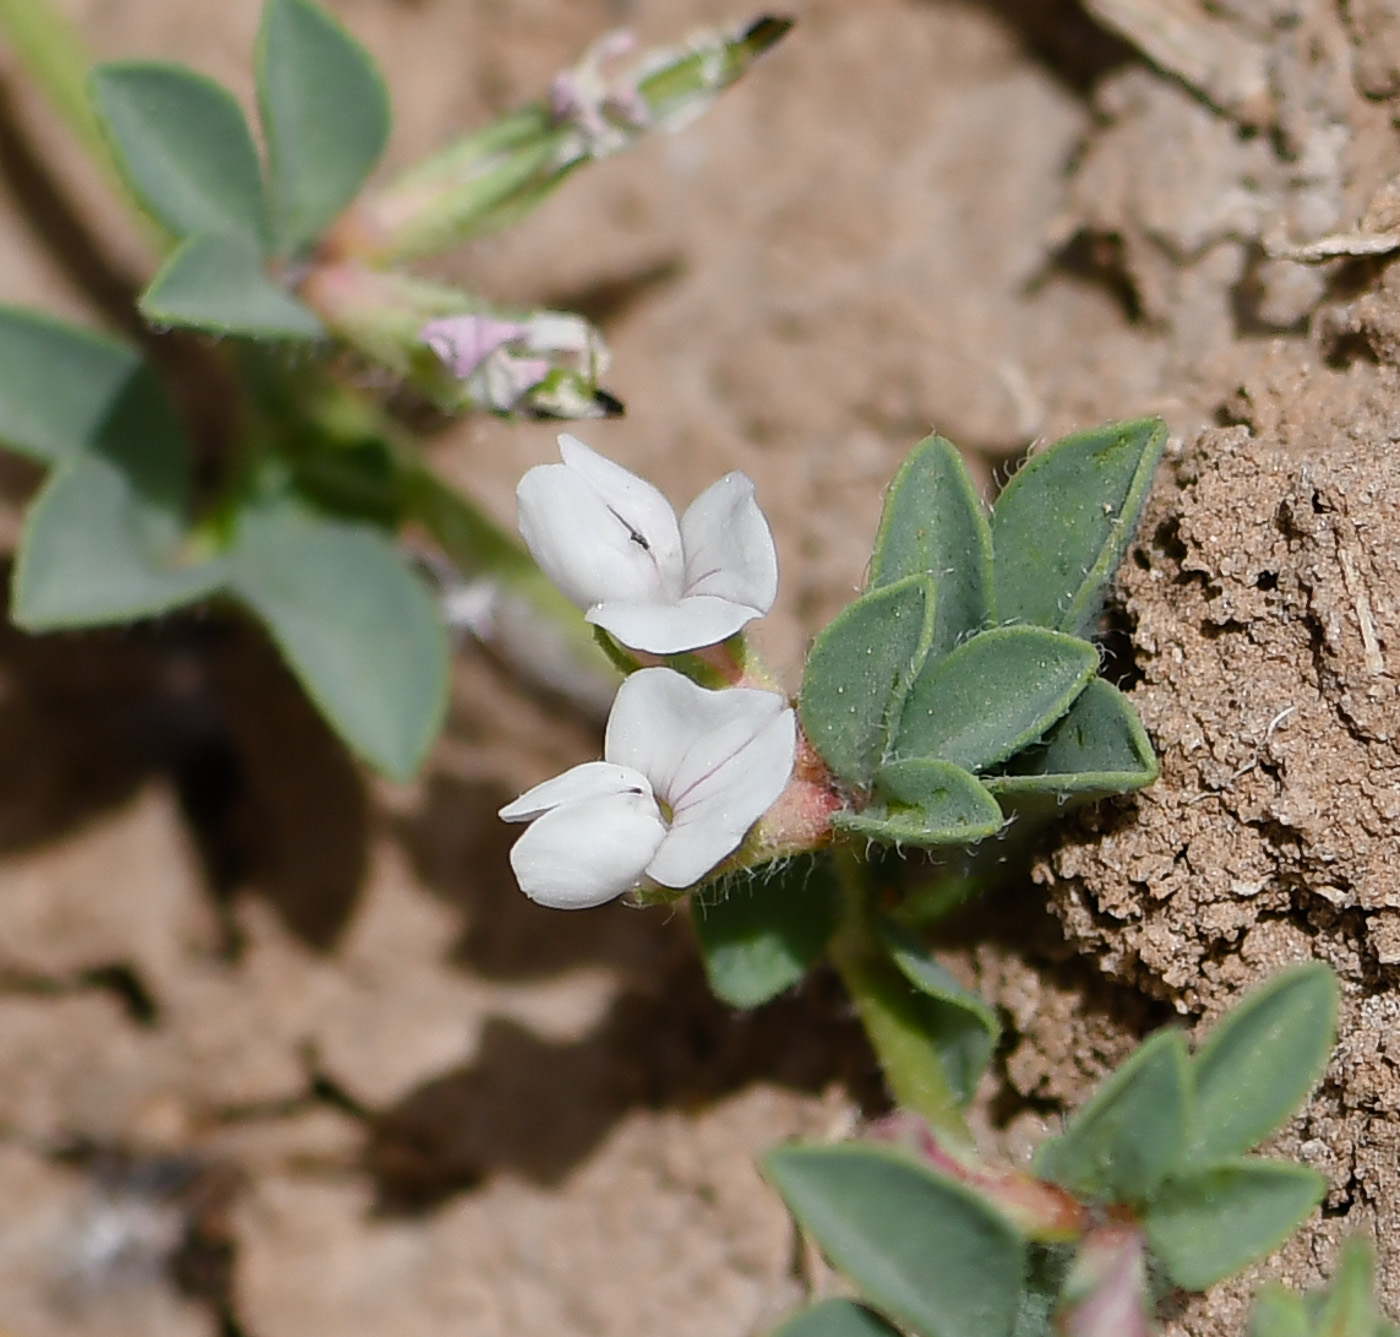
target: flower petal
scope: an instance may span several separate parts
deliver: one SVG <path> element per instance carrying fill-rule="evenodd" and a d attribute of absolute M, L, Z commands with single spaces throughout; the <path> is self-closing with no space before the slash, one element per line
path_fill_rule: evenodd
<path fill-rule="evenodd" d="M 581 764 L 534 787 L 500 810 L 499 817 L 507 821 L 531 821 L 558 807 L 597 798 L 629 794 L 641 794 L 651 801 L 653 792 L 650 782 L 639 771 L 604 761 Z"/>
<path fill-rule="evenodd" d="M 681 596 L 684 567 L 681 536 L 673 508 L 658 489 L 621 466 L 594 451 L 576 437 L 563 432 L 558 438 L 558 446 L 565 466 L 587 484 L 613 517 L 618 541 L 631 545 L 648 554 L 656 566 L 665 598 L 676 599 Z"/>
<path fill-rule="evenodd" d="M 738 471 L 729 473 L 699 495 L 686 511 L 680 523 L 685 562 L 685 594 L 716 596 L 753 609 L 757 615 L 769 612 L 775 600 L 778 583 L 777 554 L 771 530 L 754 497 L 754 484 L 748 476 Z"/>
<path fill-rule="evenodd" d="M 589 323 L 581 317 L 569 313 L 542 311 L 535 314 L 525 327 L 524 347 L 532 351 L 597 356 L 602 350 L 601 340 Z"/>
<path fill-rule="evenodd" d="M 680 653 L 716 644 L 726 639 L 759 614 L 758 610 L 728 600 L 706 596 L 684 597 L 676 603 L 653 603 L 610 601 L 597 604 L 588 611 L 586 620 L 608 631 L 623 645 L 632 649 L 658 654 Z"/>
<path fill-rule="evenodd" d="M 694 783 L 674 802 L 671 828 L 646 871 L 658 884 L 679 889 L 697 882 L 740 845 L 750 828 L 769 810 L 786 786 L 792 772 L 796 740 L 795 711 L 785 707 L 780 714 Z"/>
<path fill-rule="evenodd" d="M 507 342 L 521 338 L 528 333 L 528 326 L 518 322 L 501 321 L 489 316 L 477 314 L 463 314 L 432 320 L 419 331 L 418 338 L 430 348 L 447 367 L 453 376 L 464 379 L 471 375 L 490 354 Z"/>
<path fill-rule="evenodd" d="M 522 891 L 531 899 L 550 908 L 569 909 L 593 907 L 620 896 L 637 885 L 666 833 L 666 826 L 651 796 L 629 791 L 565 804 L 544 814 L 527 829 L 511 850 L 510 861 Z"/>
<path fill-rule="evenodd" d="M 604 758 L 622 769 L 637 771 L 647 778 L 655 793 L 669 799 L 669 787 L 687 752 L 708 732 L 728 718 L 732 708 L 725 705 L 723 699 L 736 693 L 707 690 L 670 668 L 656 667 L 635 671 L 623 681 L 615 697 L 605 733 Z"/>
<path fill-rule="evenodd" d="M 691 885 L 737 847 L 748 829 L 777 798 L 792 771 L 796 722 L 784 699 L 776 693 L 744 688 L 710 691 L 663 667 L 632 673 L 619 690 L 607 728 L 604 756 L 621 767 L 642 773 L 672 809 L 672 830 L 646 871 L 659 882 L 674 887 Z"/>
<path fill-rule="evenodd" d="M 518 526 L 525 543 L 542 571 L 571 602 L 584 609 L 609 600 L 653 602 L 668 597 L 652 552 L 632 540 L 612 509 L 577 473 L 563 464 L 539 466 L 527 472 L 517 487 Z"/>
<path fill-rule="evenodd" d="M 465 391 L 478 407 L 492 412 L 508 413 L 516 410 L 527 393 L 543 381 L 551 369 L 547 359 L 526 357 L 503 348 L 486 357 L 464 382 Z"/>

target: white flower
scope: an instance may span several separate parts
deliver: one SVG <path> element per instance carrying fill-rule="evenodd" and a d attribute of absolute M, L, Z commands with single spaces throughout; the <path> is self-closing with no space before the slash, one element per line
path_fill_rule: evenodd
<path fill-rule="evenodd" d="M 519 530 L 539 566 L 570 600 L 587 611 L 587 620 L 603 628 L 628 648 L 658 654 L 677 653 L 717 644 L 772 607 L 777 591 L 777 558 L 771 531 L 754 498 L 753 482 L 742 472 L 729 473 L 698 496 L 678 523 L 673 509 L 657 489 L 565 433 L 558 438 L 563 464 L 539 466 L 528 471 L 517 488 Z"/>
<path fill-rule="evenodd" d="M 649 668 L 630 675 L 619 690 L 607 725 L 603 761 L 584 764 L 537 786 L 501 810 L 503 820 L 533 822 L 511 850 L 511 862 L 521 888 L 532 899 L 551 908 L 583 908 L 601 904 L 649 881 L 677 890 L 695 884 L 738 847 L 748 831 L 782 793 L 792 772 L 796 739 L 795 714 L 779 694 L 745 687 L 710 692 L 668 668 Z"/>

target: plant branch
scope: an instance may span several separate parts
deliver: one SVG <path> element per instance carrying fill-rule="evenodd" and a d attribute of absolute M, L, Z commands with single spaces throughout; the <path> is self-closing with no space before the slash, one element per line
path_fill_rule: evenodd
<path fill-rule="evenodd" d="M 22 68 L 148 240 L 164 249 L 160 234 L 133 198 L 116 165 L 91 104 L 86 83 L 94 61 L 79 32 L 49 0 L 0 0 L 0 38 L 10 47 Z"/>
<path fill-rule="evenodd" d="M 972 1139 L 940 1060 L 916 1014 L 920 996 L 878 946 L 870 925 L 871 891 L 867 866 L 850 848 L 835 851 L 842 896 L 841 920 L 830 947 L 830 957 L 850 995 L 896 1103 L 921 1115 L 935 1129 L 956 1146 L 971 1146 Z"/>

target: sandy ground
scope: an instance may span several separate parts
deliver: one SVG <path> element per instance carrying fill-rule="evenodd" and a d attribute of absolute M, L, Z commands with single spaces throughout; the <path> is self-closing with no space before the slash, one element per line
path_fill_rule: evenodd
<path fill-rule="evenodd" d="M 1162 412 L 1175 444 L 1114 615 L 1139 644 L 1123 665 L 1166 762 L 1159 790 L 1074 828 L 1040 867 L 1053 916 L 1013 904 L 965 954 L 1010 1027 L 988 1098 L 988 1133 L 1016 1153 L 1153 1023 L 1212 1014 L 1268 964 L 1319 949 L 1348 987 L 1348 1034 L 1322 1103 L 1284 1142 L 1333 1176 L 1327 1219 L 1282 1260 L 1296 1279 L 1315 1280 L 1345 1227 L 1376 1222 L 1393 1240 L 1395 1068 L 1384 1037 L 1396 1013 L 1396 522 L 1400 305 L 1386 255 L 1306 266 L 1275 257 L 1290 244 L 1362 230 L 1365 247 L 1391 227 L 1400 41 L 1385 5 L 1314 0 L 1178 1 L 1164 69 L 1067 0 L 798 0 L 790 39 L 695 127 L 588 171 L 519 229 L 443 259 L 436 268 L 494 298 L 583 309 L 605 328 L 627 416 L 584 435 L 683 501 L 730 467 L 751 473 L 779 538 L 784 587 L 759 640 L 795 688 L 805 641 L 859 585 L 884 486 L 907 448 L 934 426 L 966 447 L 986 476 L 1035 440 L 1114 417 Z M 520 693 L 490 664 L 462 655 L 448 733 L 415 785 L 370 785 L 348 765 L 262 646 L 216 618 L 99 636 L 0 642 L 0 1029 L 0 1328 L 13 1336 L 417 1334 L 748 1337 L 766 1332 L 811 1281 L 782 1210 L 751 1167 L 756 1152 L 787 1136 L 837 1131 L 873 1100 L 870 1064 L 829 980 L 744 1018 L 707 999 L 680 920 L 616 907 L 567 918 L 530 907 L 512 886 L 495 809 L 522 787 L 596 751 L 591 729 Z M 654 41 L 738 14 L 703 0 L 341 0 L 333 5 L 386 66 L 398 115 L 389 168 L 539 89 L 604 29 L 626 22 Z M 0 298 L 97 319 L 149 259 L 5 64 L 0 109 Z M 248 94 L 254 0 L 65 0 L 98 54 L 179 57 Z M 518 474 L 554 451 L 548 428 L 472 421 L 439 433 L 430 457 L 508 521 Z M 1182 1331 L 1240 1332 L 1240 1288 L 1182 1312 Z M 63 227 L 33 170 L 36 153 L 100 244 Z M 1144 41 L 1141 5 L 1099 0 L 1098 15 Z"/>

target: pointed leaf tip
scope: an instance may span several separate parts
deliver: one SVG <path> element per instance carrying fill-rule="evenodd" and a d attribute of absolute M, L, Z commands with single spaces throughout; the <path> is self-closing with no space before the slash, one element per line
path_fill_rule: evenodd
<path fill-rule="evenodd" d="M 1103 593 L 1133 535 L 1166 441 L 1166 427 L 1158 418 L 1112 424 L 1064 439 L 1028 459 L 999 496 L 992 516 L 996 616 L 1002 622 L 1023 622 L 1076 634 L 1087 632 L 1095 619 Z"/>
<path fill-rule="evenodd" d="M 899 718 L 904 697 L 925 656 L 932 633 L 937 601 L 933 583 L 919 573 L 863 595 L 839 613 L 815 639 L 808 658 L 798 707 L 805 733 L 833 773 L 853 784 L 866 785 L 887 754 L 890 731 Z"/>
<path fill-rule="evenodd" d="M 1168 1030 L 1149 1037 L 1099 1088 L 1061 1134 L 1041 1145 L 1034 1162 L 1037 1174 L 1082 1197 L 1105 1202 L 1140 1202 L 1149 1198 L 1178 1163 L 1186 1133 L 1189 1094 L 1185 1043 L 1179 1032 Z"/>
<path fill-rule="evenodd" d="M 1280 1126 L 1299 1106 L 1320 1077 L 1335 1041 L 1339 989 L 1328 965 L 1313 960 L 1283 971 L 1239 1002 L 1219 1020 L 1193 1058 L 1194 1111 L 1187 1155 L 1199 1164 L 1247 1152 Z"/>
<path fill-rule="evenodd" d="M 974 1094 L 978 1080 L 994 1053 L 1001 1031 L 995 1012 L 977 995 L 962 987 L 945 968 L 935 961 L 915 935 L 901 926 L 882 918 L 878 925 L 879 938 L 900 972 L 922 995 L 916 1011 L 943 1065 L 950 1086 L 959 1102 L 966 1103 Z"/>
<path fill-rule="evenodd" d="M 763 15 L 755 19 L 743 30 L 740 40 L 750 47 L 755 56 L 762 54 L 774 46 L 785 37 L 795 24 L 795 19 L 785 16 Z"/>
<path fill-rule="evenodd" d="M 1171 1177 L 1152 1197 L 1142 1221 L 1149 1248 L 1175 1286 L 1200 1292 L 1276 1248 L 1318 1205 L 1326 1192 L 1326 1180 L 1313 1169 L 1291 1163 L 1241 1159 Z"/>
<path fill-rule="evenodd" d="M 887 493 L 871 560 L 869 582 L 872 589 L 918 573 L 932 578 L 939 592 L 938 616 L 930 653 L 940 656 L 987 623 L 992 608 L 992 549 L 989 522 L 960 452 L 945 438 L 933 435 L 916 446 L 900 467 Z"/>
<path fill-rule="evenodd" d="M 1131 702 L 1107 681 L 1097 678 L 1090 681 L 1066 714 L 1040 740 L 1010 758 L 1003 774 L 986 777 L 985 784 L 996 796 L 1028 805 L 1039 803 L 1060 807 L 1137 789 L 1153 782 L 1158 774 L 1157 758 Z"/>

